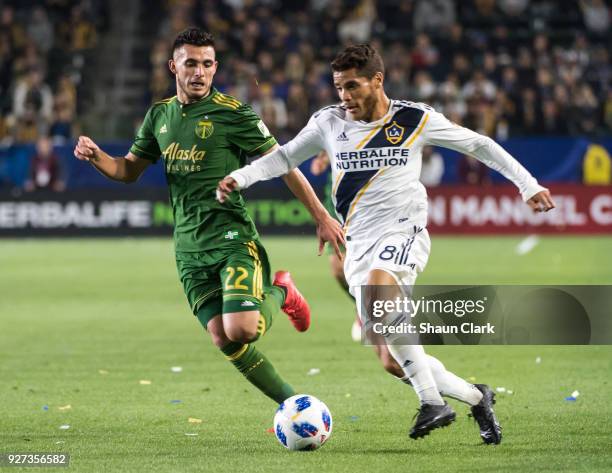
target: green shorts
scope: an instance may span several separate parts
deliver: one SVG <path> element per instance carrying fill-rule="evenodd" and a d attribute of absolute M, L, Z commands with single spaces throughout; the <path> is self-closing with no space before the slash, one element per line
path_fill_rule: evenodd
<path fill-rule="evenodd" d="M 339 221 L 336 212 L 333 202 L 331 194 L 332 194 L 332 181 L 331 177 L 332 173 L 330 171 L 329 174 L 325 189 L 325 196 L 323 201 L 323 205 L 330 215 L 333 218 Z M 335 251 L 332 245 L 328 243 L 326 246 L 326 251 L 328 255 L 335 255 Z M 343 247 L 341 250 L 345 252 Z"/>
<path fill-rule="evenodd" d="M 271 286 L 269 261 L 265 250 L 258 240 L 248 242 L 237 242 L 235 246 L 198 253 L 177 253 L 176 258 L 178 273 L 191 309 L 205 328 L 210 320 L 219 314 L 259 310 L 265 291 Z"/>

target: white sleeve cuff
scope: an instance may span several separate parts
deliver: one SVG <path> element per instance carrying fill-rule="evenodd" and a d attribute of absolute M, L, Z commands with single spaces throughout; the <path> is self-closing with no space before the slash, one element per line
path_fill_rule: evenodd
<path fill-rule="evenodd" d="M 531 198 L 538 193 L 542 191 L 547 190 L 546 188 L 538 184 L 534 178 L 534 182 L 528 185 L 525 189 L 521 191 L 521 195 L 524 202 L 526 202 Z"/>
<path fill-rule="evenodd" d="M 259 181 L 271 179 L 286 174 L 291 171 L 292 167 L 288 162 L 283 153 L 282 148 L 278 148 L 270 153 L 254 161 L 250 164 L 229 174 L 237 183 L 239 189 L 244 189 Z"/>
<path fill-rule="evenodd" d="M 233 178 L 236 181 L 237 185 L 237 189 L 243 189 L 245 186 L 246 182 L 246 178 L 241 174 L 240 170 L 236 170 L 229 174 L 229 177 Z"/>

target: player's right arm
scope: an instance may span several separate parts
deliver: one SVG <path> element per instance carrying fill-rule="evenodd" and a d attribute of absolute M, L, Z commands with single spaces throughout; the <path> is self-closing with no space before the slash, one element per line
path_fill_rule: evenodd
<path fill-rule="evenodd" d="M 135 182 L 149 165 L 157 161 L 162 154 L 154 132 L 154 121 L 163 110 L 162 105 L 154 105 L 148 111 L 129 151 L 124 157 L 112 157 L 103 151 L 91 138 L 84 136 L 79 137 L 74 153 L 78 159 L 90 162 L 99 172 L 109 179 L 126 183 Z"/>
<path fill-rule="evenodd" d="M 112 180 L 128 183 L 135 182 L 149 165 L 151 160 L 140 158 L 130 152 L 124 157 L 113 158 L 102 150 L 99 147 L 91 138 L 84 136 L 80 136 L 74 151 L 75 156 L 81 160 L 90 162 L 98 171 L 106 177 Z"/>

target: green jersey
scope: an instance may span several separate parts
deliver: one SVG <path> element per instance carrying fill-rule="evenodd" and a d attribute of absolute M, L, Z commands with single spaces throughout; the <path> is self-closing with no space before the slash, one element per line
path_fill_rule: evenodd
<path fill-rule="evenodd" d="M 181 104 L 176 96 L 154 104 L 149 110 L 130 150 L 136 156 L 156 162 L 162 156 L 174 218 L 174 232 L 175 248 L 177 252 L 200 252 L 256 239 L 258 235 L 254 224 L 246 210 L 244 201 L 240 193 L 234 191 L 222 205 L 216 199 L 216 189 L 218 182 L 233 171 L 245 165 L 247 158 L 263 154 L 275 145 L 276 141 L 262 121 L 249 106 L 219 92 L 214 87 L 208 96 L 193 104 Z"/>

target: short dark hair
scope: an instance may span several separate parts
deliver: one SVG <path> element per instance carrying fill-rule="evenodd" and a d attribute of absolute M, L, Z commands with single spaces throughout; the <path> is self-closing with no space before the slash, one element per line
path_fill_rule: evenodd
<path fill-rule="evenodd" d="M 384 73 L 384 63 L 379 53 L 373 47 L 368 44 L 355 44 L 347 47 L 337 55 L 331 64 L 332 70 L 336 72 L 344 71 L 355 68 L 357 73 L 370 79 L 378 72 Z"/>
<path fill-rule="evenodd" d="M 191 27 L 180 32 L 175 39 L 172 50 L 173 52 L 185 44 L 199 46 L 210 46 L 215 47 L 214 37 L 209 33 L 199 28 Z"/>

